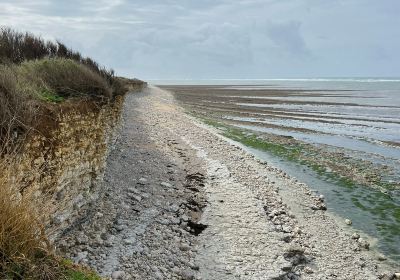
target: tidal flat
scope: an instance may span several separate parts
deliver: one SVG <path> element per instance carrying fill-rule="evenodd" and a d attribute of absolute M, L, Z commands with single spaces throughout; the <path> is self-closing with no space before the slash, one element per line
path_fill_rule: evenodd
<path fill-rule="evenodd" d="M 369 90 L 335 90 L 278 88 L 271 86 L 210 86 L 163 86 L 174 93 L 176 99 L 182 103 L 188 113 L 200 119 L 205 123 L 218 129 L 220 134 L 245 146 L 251 153 L 283 170 L 300 181 L 305 183 L 316 192 L 326 197 L 328 210 L 342 218 L 352 220 L 352 227 L 369 235 L 376 240 L 374 247 L 396 262 L 400 261 L 400 189 L 400 150 L 398 146 L 400 137 L 400 108 L 387 91 L 380 95 L 374 91 L 375 96 Z"/>

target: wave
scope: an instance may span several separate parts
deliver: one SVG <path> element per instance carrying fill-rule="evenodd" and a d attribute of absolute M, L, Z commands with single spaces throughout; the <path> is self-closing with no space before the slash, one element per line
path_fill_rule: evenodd
<path fill-rule="evenodd" d="M 275 78 L 253 79 L 239 79 L 227 78 L 225 79 L 151 79 L 148 81 L 175 81 L 196 82 L 219 81 L 286 81 L 291 82 L 289 81 L 298 82 L 353 82 L 368 83 L 389 82 L 400 83 L 400 78 Z"/>

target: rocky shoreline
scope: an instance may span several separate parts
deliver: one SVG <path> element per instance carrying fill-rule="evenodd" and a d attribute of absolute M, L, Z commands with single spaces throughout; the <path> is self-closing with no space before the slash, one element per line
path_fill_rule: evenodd
<path fill-rule="evenodd" d="M 84 207 L 81 212 L 81 219 L 62 234 L 57 242 L 59 251 L 76 262 L 89 265 L 105 277 L 117 279 L 397 279 L 393 269 L 388 267 L 367 250 L 368 244 L 365 239 L 342 229 L 325 210 L 324 199 L 311 192 L 308 187 L 280 170 L 257 159 L 236 145 L 218 135 L 217 131 L 186 115 L 169 92 L 151 87 L 140 93 L 127 96 L 124 107 L 123 126 L 114 151 L 109 155 L 105 178 L 93 203 Z"/>

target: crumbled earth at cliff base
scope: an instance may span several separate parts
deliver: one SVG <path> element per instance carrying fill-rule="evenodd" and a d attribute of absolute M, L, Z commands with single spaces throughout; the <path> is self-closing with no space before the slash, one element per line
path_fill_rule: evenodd
<path fill-rule="evenodd" d="M 126 96 L 122 128 L 116 147 L 109 156 L 104 180 L 91 204 L 82 207 L 80 219 L 61 234 L 58 242 L 60 251 L 77 262 L 89 265 L 105 277 L 116 279 L 390 279 L 395 276 L 377 258 L 384 259 L 368 251 L 368 242 L 365 236 L 356 236 L 339 226 L 337 220 L 327 213 L 323 198 L 315 196 L 305 185 L 276 168 L 258 160 L 239 147 L 218 136 L 216 131 L 185 114 L 171 93 L 152 87 L 140 93 Z"/>

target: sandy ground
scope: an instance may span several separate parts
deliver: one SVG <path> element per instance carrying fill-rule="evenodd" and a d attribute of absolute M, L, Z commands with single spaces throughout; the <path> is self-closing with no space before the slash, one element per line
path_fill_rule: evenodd
<path fill-rule="evenodd" d="M 342 227 L 324 208 L 324 200 L 313 195 L 305 185 L 281 171 L 258 160 L 239 147 L 218 136 L 215 131 L 187 115 L 169 92 L 151 87 L 141 93 L 129 95 L 125 101 L 124 121 L 117 147 L 109 156 L 104 185 L 99 187 L 97 199 L 83 211 L 81 221 L 65 231 L 59 242 L 60 250 L 77 262 L 86 263 L 106 277 L 117 279 L 361 279 L 391 279 L 390 274 L 370 251 L 365 249 L 367 242 Z"/>

